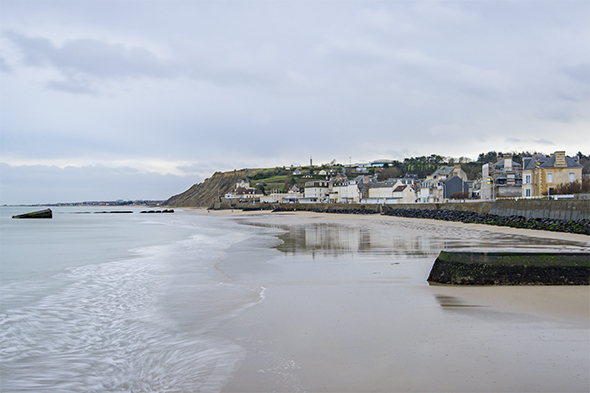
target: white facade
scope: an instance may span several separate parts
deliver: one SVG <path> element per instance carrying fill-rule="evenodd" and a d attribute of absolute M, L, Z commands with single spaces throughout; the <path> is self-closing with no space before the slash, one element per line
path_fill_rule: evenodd
<path fill-rule="evenodd" d="M 393 191 L 393 197 L 396 202 L 394 203 L 415 203 L 417 198 L 415 190 L 411 186 L 407 185 L 398 185 Z"/>
<path fill-rule="evenodd" d="M 490 175 L 490 165 L 491 164 L 487 163 L 482 166 L 482 178 L 480 195 L 481 199 L 486 200 L 493 199 L 493 179 Z"/>
<path fill-rule="evenodd" d="M 360 191 L 357 183 L 355 180 L 352 180 L 334 185 L 331 194 L 331 200 L 338 203 L 357 203 L 361 200 Z"/>
<path fill-rule="evenodd" d="M 325 181 L 311 181 L 305 183 L 304 196 L 302 202 L 328 202 L 329 198 L 330 188 L 329 182 Z"/>
<path fill-rule="evenodd" d="M 264 196 L 260 198 L 260 202 L 273 203 L 292 203 L 297 202 L 303 197 L 302 193 L 290 191 L 286 193 L 272 193 L 268 195 Z"/>
<path fill-rule="evenodd" d="M 394 179 L 390 179 L 390 180 L 382 182 L 378 182 L 370 185 L 368 192 L 368 199 L 372 199 L 393 198 L 393 191 L 396 187 L 398 181 Z"/>
<path fill-rule="evenodd" d="M 418 201 L 424 203 L 432 203 L 441 202 L 444 198 L 443 199 L 444 186 L 442 182 L 435 179 L 431 179 L 422 183 L 419 194 Z"/>

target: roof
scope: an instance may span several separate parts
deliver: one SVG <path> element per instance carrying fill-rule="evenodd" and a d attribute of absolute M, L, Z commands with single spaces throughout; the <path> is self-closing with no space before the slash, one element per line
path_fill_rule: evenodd
<path fill-rule="evenodd" d="M 453 166 L 445 166 L 447 167 L 442 167 L 437 169 L 432 175 L 433 177 L 438 176 L 447 176 L 455 170 L 455 167 Z"/>
<path fill-rule="evenodd" d="M 400 192 L 404 191 L 407 187 L 410 187 L 406 185 L 401 185 L 397 187 L 392 191 L 395 192 Z"/>
<path fill-rule="evenodd" d="M 504 167 L 505 165 L 505 160 L 504 158 L 494 163 L 496 164 L 492 164 L 496 167 Z M 512 168 L 514 168 L 516 169 L 521 167 L 521 164 L 513 160 L 511 162 Z"/>
<path fill-rule="evenodd" d="M 555 156 L 555 154 L 550 157 L 544 162 L 539 166 L 542 168 L 551 168 L 555 167 L 556 154 Z M 565 159 L 566 163 L 566 167 L 571 168 L 584 167 L 580 164 L 574 159 L 566 156 Z"/>
<path fill-rule="evenodd" d="M 385 181 L 383 182 L 378 182 L 374 183 L 369 187 L 372 188 L 390 188 L 394 186 L 396 182 L 394 181 Z"/>
<path fill-rule="evenodd" d="M 535 168 L 535 162 L 538 161 L 542 164 L 547 160 L 550 158 L 546 156 L 541 154 L 537 154 L 532 157 L 527 157 L 523 158 L 523 170 L 531 170 Z"/>
<path fill-rule="evenodd" d="M 536 161 L 540 163 L 539 167 L 544 168 L 554 168 L 556 157 L 555 153 L 550 157 L 540 154 L 530 157 L 523 158 L 523 163 L 524 165 L 523 170 L 531 170 L 535 168 Z M 584 167 L 574 159 L 566 156 L 565 159 L 566 163 L 566 167 L 571 168 Z"/>
<path fill-rule="evenodd" d="M 359 176 L 355 177 L 353 181 L 358 184 L 363 183 L 364 177 L 366 176 L 362 175 L 357 175 Z"/>

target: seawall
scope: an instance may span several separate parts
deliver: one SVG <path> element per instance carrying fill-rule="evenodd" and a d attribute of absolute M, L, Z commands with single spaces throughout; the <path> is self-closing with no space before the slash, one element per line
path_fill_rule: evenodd
<path fill-rule="evenodd" d="M 469 211 L 480 214 L 492 214 L 500 216 L 521 216 L 527 218 L 553 219 L 567 221 L 576 221 L 582 219 L 590 219 L 590 200 L 562 200 L 520 199 L 518 200 L 506 200 L 471 202 L 431 203 L 403 204 L 388 205 L 389 207 L 397 209 L 428 209 L 437 210 L 442 209 L 456 211 Z"/>
<path fill-rule="evenodd" d="M 300 204 L 278 204 L 278 210 L 325 211 L 341 210 L 342 212 L 362 210 L 367 210 L 367 213 L 374 212 L 382 212 L 392 209 L 448 210 L 453 211 L 467 211 L 480 214 L 491 214 L 499 216 L 518 216 L 529 218 L 551 219 L 565 221 L 577 221 L 583 219 L 590 220 L 590 200 L 506 200 L 474 202 L 430 203 L 395 204 L 388 205 L 362 204 L 334 204 L 330 203 Z M 264 206 L 264 204 L 258 204 L 257 206 Z"/>
<path fill-rule="evenodd" d="M 589 285 L 590 275 L 590 253 L 578 252 L 464 252 L 442 251 L 437 258 L 428 277 L 428 282 L 434 284 L 457 285 Z"/>

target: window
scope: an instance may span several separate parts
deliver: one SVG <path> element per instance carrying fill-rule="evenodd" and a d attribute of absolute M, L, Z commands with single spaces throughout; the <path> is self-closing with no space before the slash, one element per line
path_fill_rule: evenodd
<path fill-rule="evenodd" d="M 525 184 L 531 184 L 531 176 L 532 175 L 529 174 L 525 175 Z"/>
<path fill-rule="evenodd" d="M 551 173 L 547 173 L 547 181 L 548 183 L 552 183 L 553 181 L 553 174 Z"/>
<path fill-rule="evenodd" d="M 575 180 L 575 174 L 573 173 L 569 173 L 569 182 L 574 182 Z"/>
<path fill-rule="evenodd" d="M 525 191 L 525 195 L 526 197 L 530 197 L 531 195 L 531 190 L 530 188 L 526 188 Z"/>

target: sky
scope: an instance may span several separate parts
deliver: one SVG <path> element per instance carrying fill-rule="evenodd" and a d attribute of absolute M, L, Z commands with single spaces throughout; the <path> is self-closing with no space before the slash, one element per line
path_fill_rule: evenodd
<path fill-rule="evenodd" d="M 429 155 L 472 158 L 489 151 L 537 151 L 549 154 L 562 149 L 569 155 L 590 153 L 590 8 L 589 0 L 443 1 L 304 1 L 73 0 L 67 1 L 0 0 L 0 204 L 34 204 L 103 200 L 168 199 L 217 172 L 244 168 L 298 165 L 327 163 L 333 160 L 343 164 Z"/>

